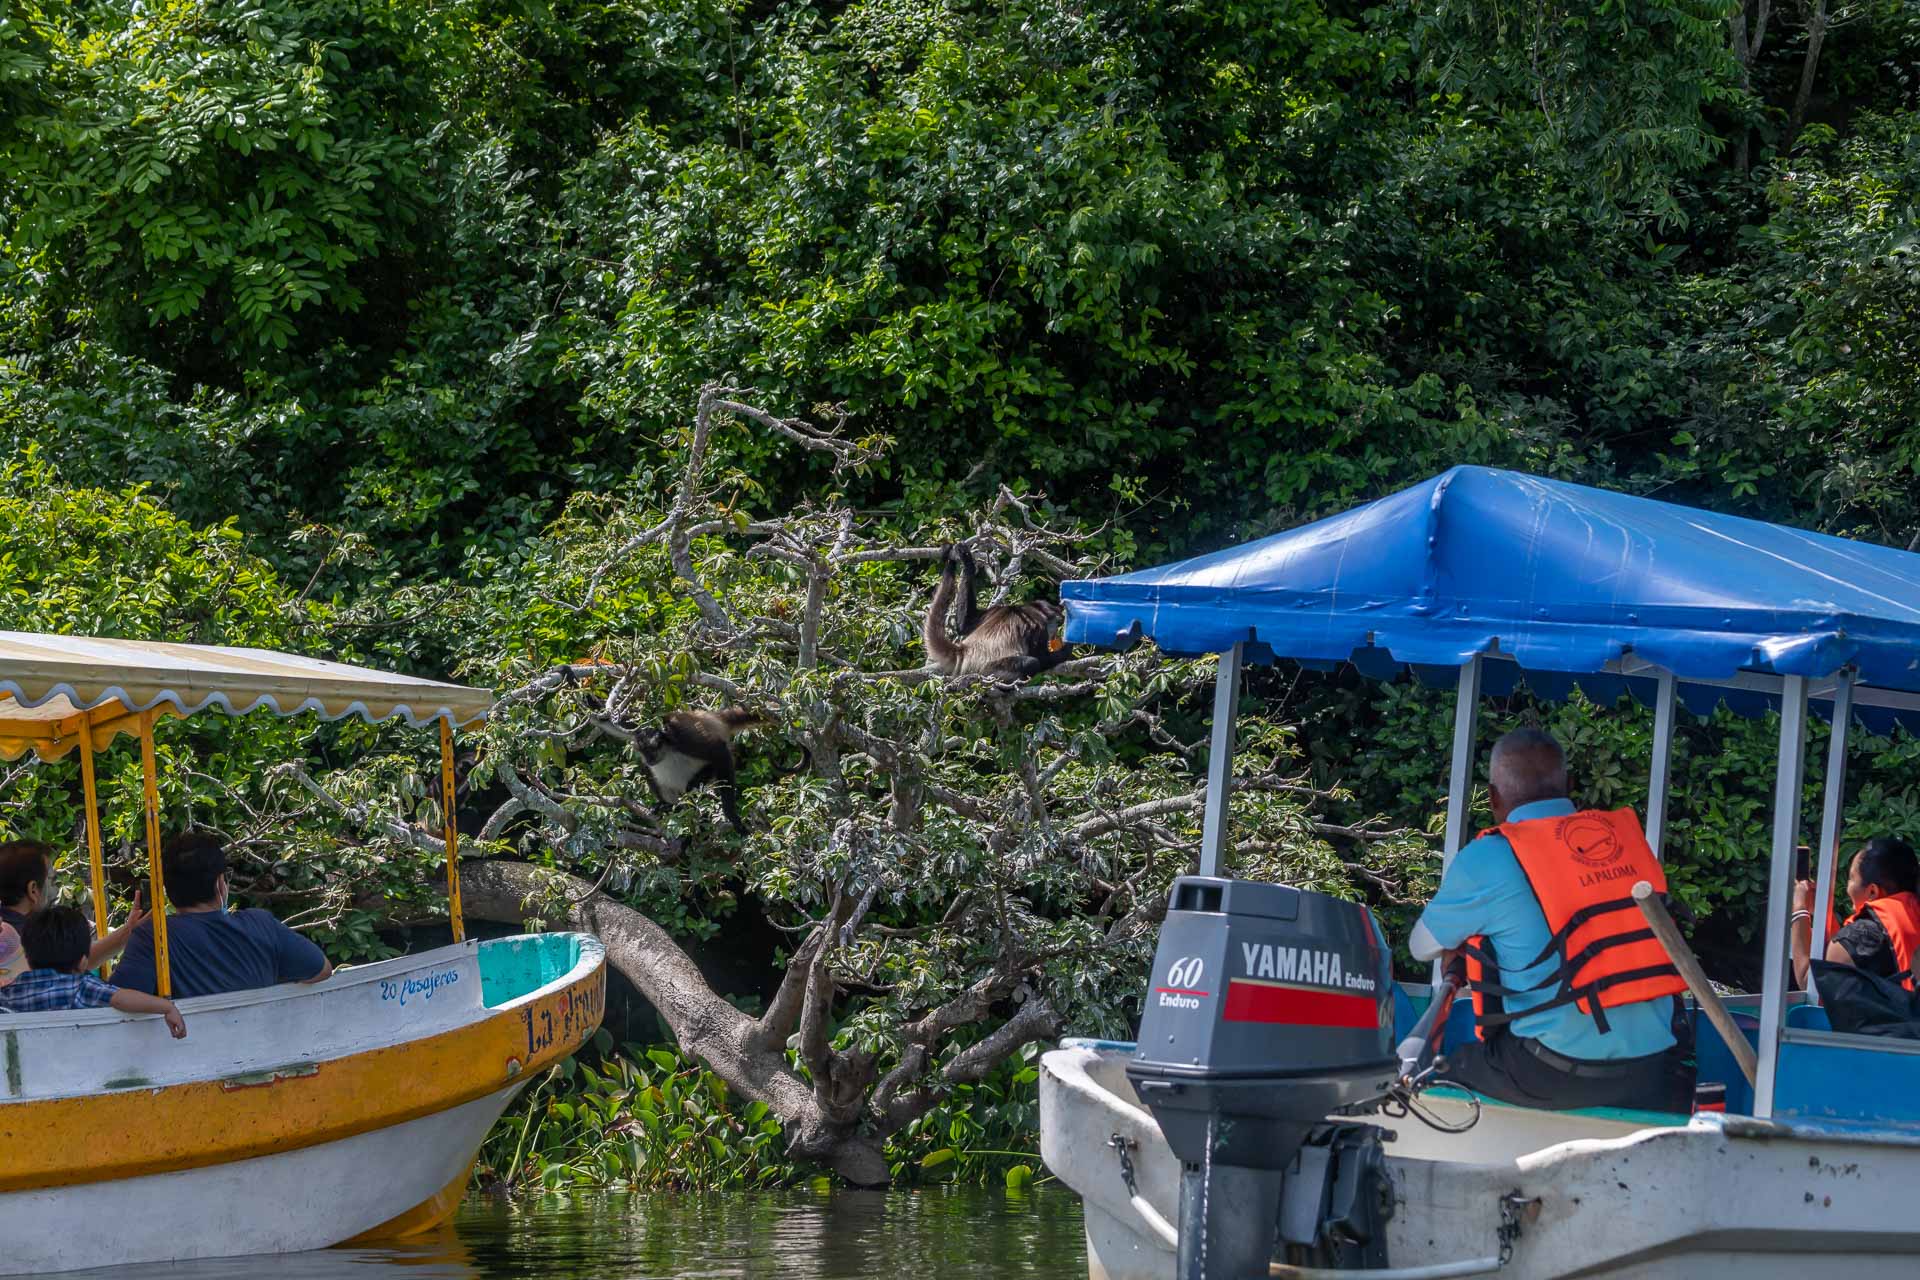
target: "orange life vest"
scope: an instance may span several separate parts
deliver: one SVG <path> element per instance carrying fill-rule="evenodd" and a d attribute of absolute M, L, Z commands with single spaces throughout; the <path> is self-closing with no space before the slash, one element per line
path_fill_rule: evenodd
<path fill-rule="evenodd" d="M 1552 934 L 1545 949 L 1521 967 L 1529 969 L 1558 954 L 1556 970 L 1529 988 L 1510 988 L 1501 984 L 1497 962 L 1483 937 L 1472 938 L 1463 946 L 1479 1032 L 1540 1011 L 1572 1004 L 1592 1016 L 1602 1035 L 1611 1030 L 1604 1010 L 1683 993 L 1687 988 L 1641 914 L 1630 892 L 1637 881 L 1647 880 L 1658 893 L 1667 890 L 1663 869 L 1647 844 L 1637 818 L 1630 808 L 1611 811 L 1583 810 L 1570 815 L 1506 823 L 1492 830 L 1507 838 Z M 1548 991 L 1550 998 L 1511 1015 L 1504 1010 L 1502 997 Z"/>
<path fill-rule="evenodd" d="M 1893 948 L 1898 971 L 1895 976 L 1908 991 L 1916 990 L 1912 969 L 1915 950 L 1920 943 L 1920 898 L 1911 893 L 1903 892 L 1874 899 L 1846 920 L 1849 925 L 1870 911 L 1885 929 Z"/>

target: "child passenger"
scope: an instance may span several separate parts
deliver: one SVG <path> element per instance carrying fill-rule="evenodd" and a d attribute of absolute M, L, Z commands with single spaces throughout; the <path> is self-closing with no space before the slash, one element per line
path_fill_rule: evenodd
<path fill-rule="evenodd" d="M 0 1008 L 17 1013 L 111 1007 L 122 1012 L 161 1014 L 175 1039 L 186 1036 L 185 1021 L 171 1000 L 110 985 L 83 971 L 93 941 L 91 925 L 79 908 L 49 905 L 29 915 L 18 930 L 29 968 L 0 989 Z"/>

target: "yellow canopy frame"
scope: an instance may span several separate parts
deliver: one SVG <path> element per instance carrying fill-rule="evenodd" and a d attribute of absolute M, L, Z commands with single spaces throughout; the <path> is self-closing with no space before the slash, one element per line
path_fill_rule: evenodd
<path fill-rule="evenodd" d="M 0 632 L 0 759 L 14 759 L 30 750 L 46 760 L 80 749 L 90 873 L 98 937 L 108 933 L 104 860 L 94 756 L 122 733 L 137 733 L 141 752 L 151 915 L 159 995 L 170 995 L 154 725 L 161 716 L 187 717 L 211 707 L 235 715 L 263 708 L 280 717 L 311 713 L 328 720 L 357 716 L 371 723 L 399 717 L 413 725 L 438 724 L 441 754 L 441 807 L 446 847 L 449 909 L 455 941 L 465 938 L 458 869 L 453 729 L 483 719 L 494 701 L 489 690 L 398 675 L 324 660 L 257 649 Z"/>

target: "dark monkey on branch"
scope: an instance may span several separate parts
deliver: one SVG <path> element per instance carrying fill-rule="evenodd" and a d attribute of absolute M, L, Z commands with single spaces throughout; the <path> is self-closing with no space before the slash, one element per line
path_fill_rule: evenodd
<path fill-rule="evenodd" d="M 739 810 L 733 739 L 746 728 L 767 723 L 762 714 L 737 707 L 713 711 L 686 708 L 669 713 L 658 728 L 642 729 L 632 740 L 646 767 L 649 784 L 661 805 L 672 805 L 692 789 L 711 783 L 716 786 L 725 817 L 739 835 L 748 833 Z M 811 762 L 810 751 L 802 744 L 800 762 L 777 771 L 775 779 L 800 772 Z"/>
<path fill-rule="evenodd" d="M 960 544 L 947 547 L 940 577 L 922 628 L 930 668 L 944 675 L 986 675 L 1021 679 L 1055 667 L 1071 658 L 1071 652 L 1053 636 L 1065 611 L 1057 601 L 1043 600 L 979 609 L 975 592 L 976 567 L 967 546 Z M 957 598 L 960 604 L 957 639 L 949 634 L 947 620 Z"/>

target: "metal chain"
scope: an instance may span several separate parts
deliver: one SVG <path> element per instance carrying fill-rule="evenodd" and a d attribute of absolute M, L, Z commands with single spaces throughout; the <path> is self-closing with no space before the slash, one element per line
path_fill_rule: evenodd
<path fill-rule="evenodd" d="M 1518 1192 L 1513 1192 L 1501 1198 L 1499 1203 L 1501 1220 L 1497 1235 L 1499 1247 L 1499 1265 L 1504 1268 L 1511 1260 L 1514 1252 L 1514 1244 L 1522 1235 L 1522 1213 L 1529 1219 L 1538 1217 L 1541 1202 L 1538 1197 L 1527 1197 Z"/>
<path fill-rule="evenodd" d="M 1134 1168 L 1130 1153 L 1134 1145 L 1133 1141 L 1118 1133 L 1113 1133 L 1108 1144 L 1115 1149 L 1118 1154 L 1122 1179 L 1130 1196 L 1138 1195 Z"/>

